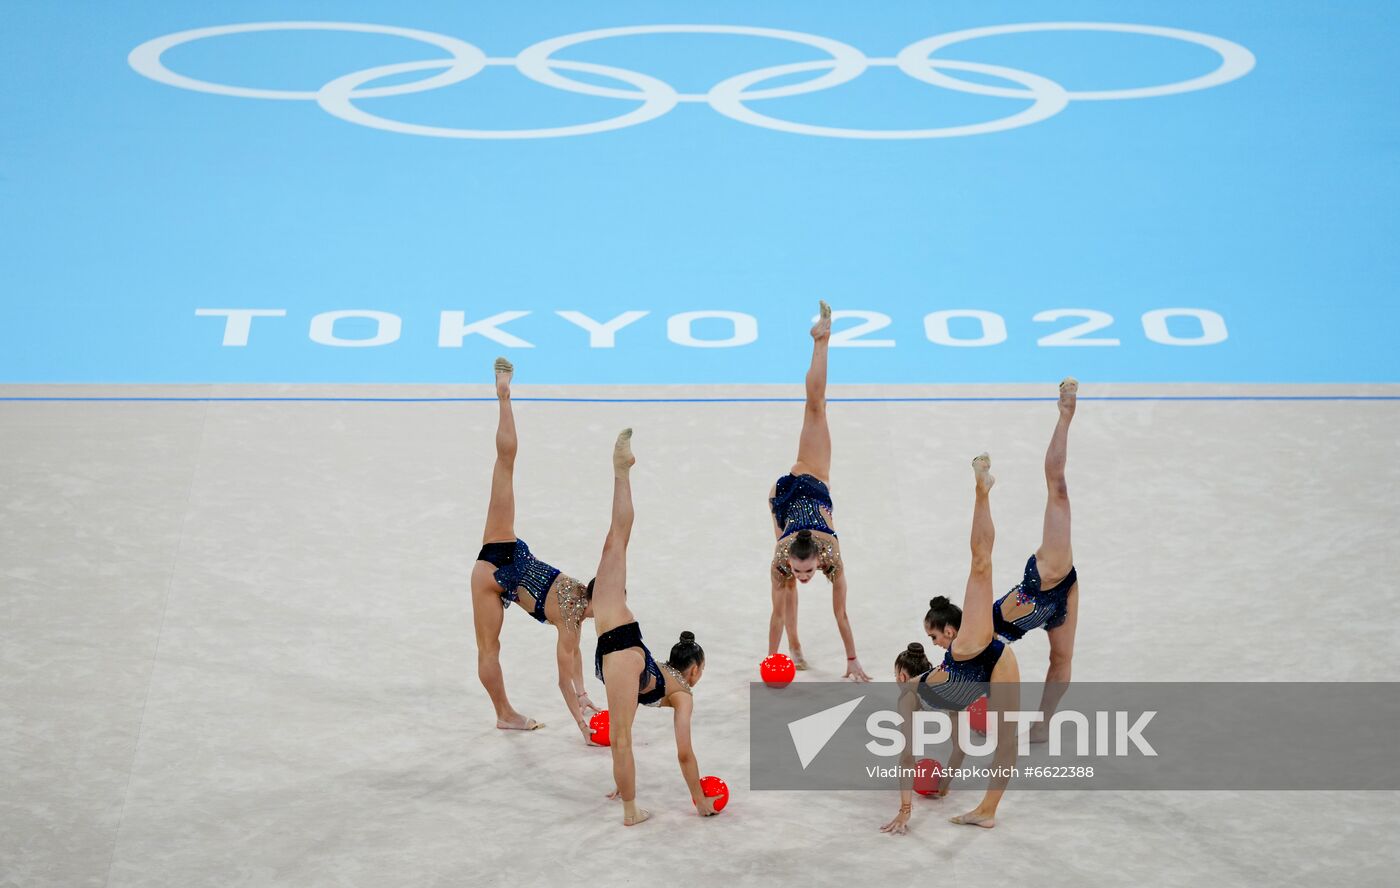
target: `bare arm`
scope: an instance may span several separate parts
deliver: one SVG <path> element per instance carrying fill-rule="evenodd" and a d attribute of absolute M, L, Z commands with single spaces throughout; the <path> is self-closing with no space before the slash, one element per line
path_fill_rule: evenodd
<path fill-rule="evenodd" d="M 858 661 L 853 634 L 846 608 L 847 588 L 846 573 L 843 567 L 838 567 L 831 580 L 833 592 L 833 610 L 838 629 L 846 650 L 847 666 L 845 677 L 858 682 L 868 682 L 872 679 L 863 669 Z"/>
<path fill-rule="evenodd" d="M 672 696 L 671 703 L 675 711 L 674 718 L 674 726 L 679 766 L 692 798 L 701 816 L 714 814 L 713 801 L 705 797 L 700 785 L 698 763 L 694 754 L 691 738 L 691 721 L 693 709 L 693 697 L 689 693 L 679 692 Z"/>
<path fill-rule="evenodd" d="M 582 655 L 577 643 L 578 634 L 582 629 L 575 629 L 575 646 L 573 664 L 574 685 L 576 689 L 576 697 L 579 703 L 581 715 L 586 718 L 601 711 L 591 700 L 588 695 L 585 675 L 583 669 Z"/>
<path fill-rule="evenodd" d="M 905 835 L 908 830 L 908 822 L 912 813 L 912 792 L 913 780 L 912 776 L 905 776 L 907 769 L 913 769 L 915 765 L 913 750 L 913 715 L 918 705 L 915 693 L 907 691 L 901 695 L 897 709 L 901 715 L 905 742 L 899 763 L 901 771 L 900 784 L 900 805 L 899 812 L 893 820 L 882 826 L 881 831 L 895 835 Z"/>
<path fill-rule="evenodd" d="M 581 671 L 581 653 L 579 647 L 579 635 L 577 631 L 561 628 L 558 633 L 556 653 L 559 677 L 558 686 L 568 708 L 586 743 L 596 746 L 591 739 L 591 728 L 582 709 L 580 698 L 583 687 Z"/>

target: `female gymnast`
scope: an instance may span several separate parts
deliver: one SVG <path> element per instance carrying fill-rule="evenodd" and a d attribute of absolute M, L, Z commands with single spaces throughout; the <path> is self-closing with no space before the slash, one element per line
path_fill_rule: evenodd
<path fill-rule="evenodd" d="M 833 505 L 828 485 L 831 460 L 831 438 L 827 421 L 825 396 L 828 350 L 831 327 L 831 308 L 824 300 L 820 302 L 820 317 L 811 330 L 813 352 L 806 380 L 806 405 L 796 461 L 789 473 L 779 478 L 768 495 L 777 543 L 770 569 L 772 596 L 768 651 L 776 654 L 785 628 L 791 655 L 798 670 L 807 668 L 797 633 L 797 582 L 808 583 L 819 569 L 832 584 L 833 609 L 848 661 L 844 678 L 862 682 L 871 681 L 857 659 L 854 638 L 846 611 L 847 583 L 832 515 Z"/>
<path fill-rule="evenodd" d="M 1019 709 L 1019 671 L 1013 651 L 995 636 L 993 614 L 992 553 L 995 535 L 988 496 L 995 480 L 989 473 L 990 459 L 985 453 L 974 458 L 975 502 L 971 534 L 971 565 L 966 587 L 962 627 L 953 640 L 941 641 L 941 634 L 929 627 L 931 639 L 947 649 L 940 666 L 924 671 L 900 701 L 907 726 L 914 704 L 913 693 L 929 708 L 960 712 L 985 693 L 988 697 L 988 723 L 999 713 Z M 994 828 L 996 809 L 1004 793 L 1017 753 L 1017 733 L 1004 724 L 999 724 L 992 774 L 980 805 L 965 814 L 950 818 L 955 823 Z M 902 781 L 900 810 L 896 818 L 882 827 L 882 832 L 905 834 L 913 803 L 909 781 Z M 911 684 L 912 670 L 924 664 L 912 661 L 912 645 L 896 662 L 896 677 Z M 961 766 L 964 753 L 956 742 L 947 768 L 954 770 Z M 902 765 L 913 766 L 913 750 L 906 744 Z M 946 793 L 948 780 L 945 775 L 940 795 Z"/>
<path fill-rule="evenodd" d="M 634 518 L 629 472 L 635 461 L 630 445 L 632 429 L 620 432 L 614 447 L 614 492 L 611 521 L 595 579 L 590 584 L 598 640 L 595 657 L 596 674 L 605 684 L 608 702 L 610 739 L 615 787 L 609 798 L 621 798 L 624 804 L 624 826 L 632 826 L 647 820 L 651 814 L 637 806 L 635 798 L 635 764 L 632 747 L 632 724 L 639 704 L 674 708 L 674 732 L 681 771 L 700 816 L 714 815 L 714 802 L 701 791 L 699 769 L 691 744 L 690 729 L 693 706 L 692 688 L 704 674 L 704 653 L 690 632 L 682 632 L 666 663 L 658 665 L 643 643 L 640 628 L 626 601 L 626 553 Z"/>
<path fill-rule="evenodd" d="M 1035 724 L 1030 733 L 1031 742 L 1045 742 L 1049 721 L 1069 684 L 1077 618 L 1078 591 L 1077 574 L 1072 558 L 1070 508 L 1065 473 L 1067 458 L 1067 435 L 1076 407 L 1078 382 L 1068 377 L 1059 386 L 1058 419 L 1047 450 L 1044 465 L 1048 492 L 1041 546 L 1027 561 L 1021 583 L 996 602 L 993 613 L 995 635 L 1012 643 L 1032 630 L 1044 627 L 1049 641 L 1049 665 L 1040 708 L 1044 720 Z M 935 635 L 934 642 L 946 649 L 958 636 L 963 612 L 945 597 L 932 599 L 924 624 Z"/>
<path fill-rule="evenodd" d="M 496 358 L 495 370 L 499 415 L 495 441 L 496 453 L 483 544 L 472 572 L 471 582 L 479 677 L 494 705 L 499 730 L 534 730 L 544 725 L 514 710 L 507 697 L 499 657 L 504 610 L 514 602 L 539 622 L 553 624 L 559 633 L 556 649 L 559 689 L 586 743 L 594 745 L 588 717 L 598 711 L 586 693 L 579 644 L 581 622 L 592 615 L 587 587 L 533 556 L 526 543 L 515 536 L 513 470 L 518 444 L 510 398 L 513 365 L 504 358 Z"/>

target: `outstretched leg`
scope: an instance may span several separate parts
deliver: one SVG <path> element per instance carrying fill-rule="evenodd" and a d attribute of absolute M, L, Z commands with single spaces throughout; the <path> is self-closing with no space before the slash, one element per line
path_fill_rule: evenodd
<path fill-rule="evenodd" d="M 989 493 L 996 480 L 990 473 L 990 457 L 985 452 L 972 461 L 975 478 L 975 506 L 970 538 L 971 564 L 964 598 L 962 622 L 955 643 L 959 652 L 975 653 L 991 641 L 994 636 L 992 614 L 994 603 L 992 579 L 992 559 L 995 531 L 990 509 Z"/>
<path fill-rule="evenodd" d="M 831 307 L 824 301 L 820 301 L 820 318 L 812 328 L 813 348 L 811 362 L 805 379 L 806 397 L 803 423 L 796 462 L 792 468 L 792 475 L 811 474 L 824 481 L 829 481 L 832 448 L 826 410 L 827 359 L 831 327 Z"/>
<path fill-rule="evenodd" d="M 486 522 L 483 534 L 483 543 L 515 540 L 514 526 L 515 508 L 513 485 L 513 472 L 518 443 L 510 396 L 510 386 L 513 375 L 513 365 L 503 357 L 498 357 L 495 362 L 496 389 L 499 409 L 495 442 L 496 450 Z"/>
<path fill-rule="evenodd" d="M 1036 554 L 1037 568 L 1043 587 L 1053 586 L 1065 577 L 1073 566 L 1071 539 L 1071 513 L 1065 472 L 1067 460 L 1067 435 L 1075 412 L 1078 382 L 1070 376 L 1059 384 L 1059 417 L 1045 456 L 1047 496 L 1042 543 Z M 1050 662 L 1040 708 L 1045 721 L 1037 723 L 1030 733 L 1032 742 L 1044 742 L 1048 735 L 1048 721 L 1055 711 L 1071 679 L 1071 667 L 1077 618 L 1079 591 L 1077 583 L 1071 590 L 1067 602 L 1068 616 L 1062 625 L 1048 631 L 1050 646 Z"/>
<path fill-rule="evenodd" d="M 515 710 L 508 699 L 499 660 L 500 634 L 503 622 L 500 586 L 494 581 L 492 565 L 479 561 L 474 565 L 471 580 L 473 613 L 478 663 L 478 677 L 486 690 L 496 712 L 498 729 L 532 730 L 543 726 Z M 496 455 L 483 542 L 506 542 L 514 540 L 513 468 L 518 444 L 510 402 L 510 383 L 513 373 L 513 366 L 502 357 L 495 361 L 496 385 L 500 411 L 496 439 Z"/>
<path fill-rule="evenodd" d="M 617 626 L 634 621 L 626 602 L 626 554 L 634 519 L 629 473 L 635 462 L 630 445 L 633 429 L 627 428 L 618 435 L 613 452 L 614 492 L 610 525 L 594 583 L 593 604 L 595 624 L 599 637 Z M 641 675 L 645 662 L 641 651 L 630 649 L 605 655 L 603 663 L 604 679 L 609 705 L 610 746 L 616 793 L 624 801 L 624 825 L 641 823 L 650 815 L 635 805 L 635 767 L 631 739 Z"/>
<path fill-rule="evenodd" d="M 596 576 L 592 601 L 596 628 L 600 635 L 617 626 L 632 621 L 632 616 L 626 605 L 626 554 L 634 519 L 634 513 L 630 483 L 630 470 L 635 461 L 630 448 L 632 429 L 623 429 L 616 440 L 613 455 L 614 477 L 614 492 L 610 524 Z"/>
<path fill-rule="evenodd" d="M 1071 515 L 1066 478 L 1067 444 L 1068 431 L 1075 411 L 1078 382 L 1072 378 L 1067 378 L 1060 384 L 1059 417 L 1045 456 L 1045 474 L 1047 486 L 1047 501 L 1044 518 L 1042 543 L 1036 553 L 1037 565 L 1043 587 L 1049 587 L 1065 577 L 1073 565 L 1071 542 Z"/>

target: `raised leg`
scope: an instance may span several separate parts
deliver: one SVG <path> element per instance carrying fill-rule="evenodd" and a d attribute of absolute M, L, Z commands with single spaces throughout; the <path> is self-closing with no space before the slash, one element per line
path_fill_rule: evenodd
<path fill-rule="evenodd" d="M 1046 453 L 1044 468 L 1047 486 L 1047 501 L 1044 519 L 1042 543 L 1036 553 L 1037 567 L 1043 586 L 1051 586 L 1066 576 L 1073 565 L 1071 542 L 1071 516 L 1065 470 L 1067 459 L 1067 435 L 1075 411 L 1078 382 L 1071 378 L 1067 378 L 1060 384 L 1059 417 Z"/>
<path fill-rule="evenodd" d="M 613 456 L 614 478 L 614 492 L 610 524 L 596 576 L 592 601 L 596 629 L 600 635 L 633 619 L 626 603 L 626 555 L 634 520 L 634 512 L 630 483 L 630 471 L 635 462 L 630 445 L 633 430 L 629 428 L 621 432 L 616 440 Z"/>
<path fill-rule="evenodd" d="M 990 509 L 989 493 L 996 480 L 990 473 L 990 457 L 984 452 L 973 460 L 975 480 L 975 505 L 970 539 L 971 565 L 964 598 L 962 623 L 954 643 L 955 653 L 975 654 L 991 641 L 994 635 L 992 613 L 994 602 L 992 579 L 992 555 L 995 537 L 995 530 Z"/>
<path fill-rule="evenodd" d="M 811 474 L 824 481 L 830 481 L 831 452 L 832 448 L 826 410 L 827 361 L 831 326 L 831 308 L 823 300 L 820 304 L 820 318 L 811 330 L 813 349 L 811 361 L 805 380 L 806 398 L 803 423 L 796 462 L 792 469 L 792 474 Z"/>
<path fill-rule="evenodd" d="M 496 450 L 487 515 L 483 537 L 483 543 L 515 540 L 514 528 L 515 506 L 513 486 L 513 472 L 518 443 L 510 396 L 510 386 L 513 375 L 513 365 L 502 356 L 495 360 L 495 373 L 499 412 L 495 442 Z"/>

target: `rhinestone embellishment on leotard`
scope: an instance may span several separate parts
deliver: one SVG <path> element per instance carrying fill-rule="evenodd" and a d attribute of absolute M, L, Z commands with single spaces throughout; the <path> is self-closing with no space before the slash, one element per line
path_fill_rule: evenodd
<path fill-rule="evenodd" d="M 561 573 L 557 582 L 557 599 L 562 621 L 567 629 L 579 631 L 589 603 L 585 596 L 586 586 Z"/>
<path fill-rule="evenodd" d="M 676 679 L 684 690 L 693 694 L 693 689 L 680 672 L 668 663 L 664 663 L 660 665 Z"/>
<path fill-rule="evenodd" d="M 813 535 L 818 547 L 818 567 L 830 580 L 834 580 L 842 571 L 842 563 L 839 549 L 833 539 Z M 793 575 L 789 562 L 792 537 L 786 537 L 777 543 L 772 568 L 783 577 L 792 577 Z"/>

